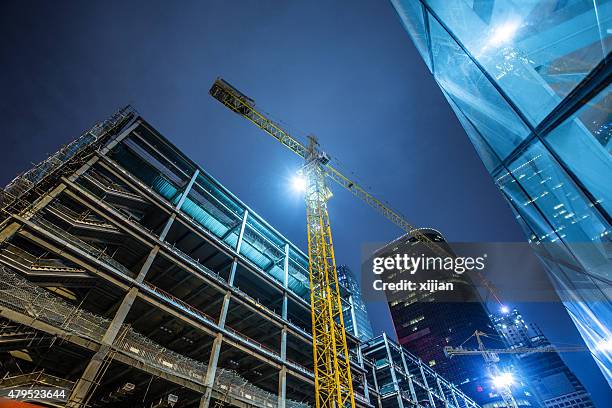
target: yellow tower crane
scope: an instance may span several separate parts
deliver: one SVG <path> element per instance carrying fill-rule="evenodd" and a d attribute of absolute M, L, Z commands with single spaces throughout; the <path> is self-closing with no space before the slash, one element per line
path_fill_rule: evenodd
<path fill-rule="evenodd" d="M 254 101 L 219 77 L 209 91 L 210 95 L 227 107 L 252 122 L 290 150 L 305 160 L 302 173 L 305 178 L 305 201 L 306 205 L 312 324 L 316 408 L 336 408 L 355 407 L 349 357 L 338 282 L 327 203 L 332 195 L 327 183 L 328 178 L 336 182 L 417 239 L 423 242 L 438 253 L 443 250 L 408 222 L 396 211 L 384 204 L 332 166 L 328 155 L 322 151 L 316 138 L 310 135 L 307 147 L 262 113 L 256 109 Z"/>

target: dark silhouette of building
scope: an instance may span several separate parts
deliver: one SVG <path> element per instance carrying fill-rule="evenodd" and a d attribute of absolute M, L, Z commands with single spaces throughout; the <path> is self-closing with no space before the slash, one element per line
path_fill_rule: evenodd
<path fill-rule="evenodd" d="M 487 312 L 474 286 L 467 276 L 459 276 L 455 274 L 442 274 L 434 271 L 427 279 L 437 279 L 444 282 L 451 282 L 456 286 L 452 293 L 412 291 L 402 294 L 386 292 L 393 321 L 399 343 L 445 377 L 459 386 L 471 397 L 481 404 L 488 400 L 487 381 L 483 378 L 484 368 L 482 358 L 474 356 L 469 356 L 449 359 L 444 353 L 444 346 L 459 346 L 477 330 L 491 332 L 492 326 Z M 376 257 L 387 257 L 399 254 L 408 254 L 412 256 L 439 256 L 433 250 L 406 233 L 374 253 Z M 447 253 L 453 253 L 440 232 L 430 228 L 419 230 Z M 397 281 L 401 276 L 395 273 L 382 275 L 383 281 Z"/>

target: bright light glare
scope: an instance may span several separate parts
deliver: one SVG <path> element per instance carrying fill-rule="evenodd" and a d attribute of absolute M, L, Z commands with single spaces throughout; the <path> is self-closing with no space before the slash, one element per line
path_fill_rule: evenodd
<path fill-rule="evenodd" d="M 292 189 L 297 192 L 302 192 L 306 191 L 307 183 L 306 179 L 303 175 L 295 174 L 291 180 Z"/>
<path fill-rule="evenodd" d="M 493 377 L 493 383 L 496 387 L 500 388 L 501 387 L 507 387 L 514 383 L 514 378 L 512 374 L 513 373 L 506 372 L 502 373 L 497 376 Z"/>
<path fill-rule="evenodd" d="M 511 41 L 520 25 L 519 21 L 509 21 L 498 26 L 494 29 L 489 39 L 489 44 L 495 46 Z"/>
<path fill-rule="evenodd" d="M 502 307 L 501 305 L 500 311 L 505 314 L 509 312 L 509 308 L 507 306 L 503 305 Z"/>
<path fill-rule="evenodd" d="M 612 350 L 612 339 L 607 339 L 599 342 L 596 347 L 598 351 L 607 352 L 611 352 Z"/>

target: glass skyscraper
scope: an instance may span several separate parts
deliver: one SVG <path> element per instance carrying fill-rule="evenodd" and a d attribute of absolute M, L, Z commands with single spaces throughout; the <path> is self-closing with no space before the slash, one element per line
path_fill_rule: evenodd
<path fill-rule="evenodd" d="M 610 111 L 610 54 L 612 26 L 612 0 L 568 0 L 391 0 L 410 36 L 466 131 L 487 169 L 509 202 L 528 238 L 540 256 L 558 293 L 607 380 L 612 385 L 612 317 L 611 296 L 612 127 Z"/>
<path fill-rule="evenodd" d="M 341 265 L 337 267 L 338 279 L 339 284 L 348 291 L 348 299 L 352 307 L 345 309 L 344 321 L 346 330 L 352 333 L 362 341 L 366 341 L 373 337 L 373 331 L 366 307 L 362 297 L 359 284 L 352 271 L 345 265 Z"/>

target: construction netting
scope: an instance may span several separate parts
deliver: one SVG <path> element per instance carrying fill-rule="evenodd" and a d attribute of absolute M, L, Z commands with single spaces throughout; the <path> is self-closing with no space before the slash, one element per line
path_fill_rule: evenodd
<path fill-rule="evenodd" d="M 55 171 L 86 148 L 100 140 L 111 131 L 121 127 L 136 115 L 136 111 L 130 106 L 126 106 L 118 111 L 108 119 L 98 123 L 79 137 L 73 141 L 64 146 L 46 159 L 36 165 L 31 169 L 16 177 L 2 190 L 0 190 L 0 208 L 3 208 L 24 195 L 40 182 L 47 176 Z"/>
<path fill-rule="evenodd" d="M 23 278 L 5 267 L 0 267 L 0 307 L 9 309 L 61 329 L 73 335 L 99 343 L 110 324 L 110 320 L 91 313 L 68 303 L 59 297 Z M 203 386 L 208 368 L 207 364 L 167 349 L 132 329 L 129 325 L 123 325 L 116 340 L 112 346 L 112 350 L 139 361 L 148 366 L 175 376 L 183 378 Z M 219 367 L 216 371 L 213 388 L 222 396 L 241 401 L 250 405 L 266 408 L 278 407 L 278 397 L 250 383 L 236 372 Z M 308 408 L 309 404 L 287 400 L 286 406 L 292 408 Z"/>

